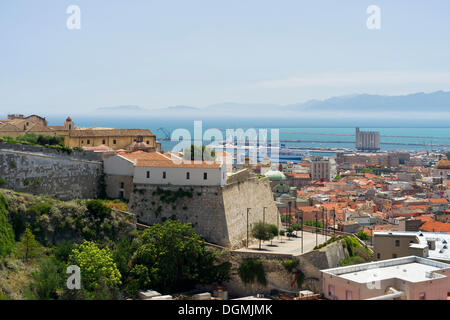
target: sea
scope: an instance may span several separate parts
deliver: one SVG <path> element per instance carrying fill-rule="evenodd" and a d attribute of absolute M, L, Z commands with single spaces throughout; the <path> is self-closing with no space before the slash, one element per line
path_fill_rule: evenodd
<path fill-rule="evenodd" d="M 320 149 L 327 149 L 352 150 L 355 146 L 355 126 L 339 126 L 340 122 L 331 123 L 327 126 L 322 125 L 316 126 L 312 123 L 303 123 L 297 126 L 291 121 L 264 119 L 251 119 L 236 121 L 236 119 L 218 119 L 207 119 L 200 122 L 202 133 L 209 129 L 215 128 L 221 130 L 226 138 L 226 129 L 240 129 L 247 130 L 251 127 L 259 133 L 261 129 L 267 129 L 269 144 L 271 137 L 271 130 L 277 130 L 281 146 L 287 149 L 298 149 L 313 150 L 315 155 L 321 155 Z M 413 152 L 420 151 L 450 151 L 450 127 L 441 126 L 437 127 L 431 127 L 409 126 L 402 124 L 397 127 L 391 125 L 388 127 L 372 126 L 361 126 L 360 131 L 380 131 L 381 151 L 396 150 L 401 150 Z M 161 143 L 164 150 L 171 150 L 179 142 L 170 140 L 172 132 L 177 129 L 186 129 L 194 138 L 194 120 L 179 118 L 150 118 L 114 117 L 86 117 L 73 117 L 76 126 L 122 128 L 133 128 L 150 129 Z M 56 118 L 47 118 L 49 125 L 62 125 L 61 117 Z M 203 141 L 204 144 L 209 144 L 209 141 Z M 192 143 L 199 144 L 198 140 Z M 330 155 L 328 152 L 323 155 Z"/>

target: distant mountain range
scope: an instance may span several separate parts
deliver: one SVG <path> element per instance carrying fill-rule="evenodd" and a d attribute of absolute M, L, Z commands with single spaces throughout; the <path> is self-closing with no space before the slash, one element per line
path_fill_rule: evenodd
<path fill-rule="evenodd" d="M 325 100 L 312 100 L 305 102 L 287 105 L 276 104 L 252 103 L 237 103 L 231 102 L 214 104 L 203 108 L 182 105 L 157 108 L 144 108 L 133 105 L 129 105 L 97 108 L 97 111 L 108 111 L 112 113 L 127 113 L 132 112 L 137 115 L 150 113 L 158 115 L 169 114 L 181 116 L 220 115 L 239 115 L 262 116 L 270 112 L 274 112 L 288 114 L 308 114 L 325 113 L 328 115 L 335 113 L 358 115 L 368 112 L 373 113 L 382 112 L 407 113 L 450 113 L 450 92 L 439 91 L 431 93 L 417 93 L 399 96 L 360 94 L 333 97 Z"/>

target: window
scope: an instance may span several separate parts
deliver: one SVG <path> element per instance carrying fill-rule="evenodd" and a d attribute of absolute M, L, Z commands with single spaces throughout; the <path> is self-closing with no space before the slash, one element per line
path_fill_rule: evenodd
<path fill-rule="evenodd" d="M 333 285 L 329 285 L 328 288 L 328 292 L 329 296 L 333 297 L 335 292 L 335 287 Z"/>
<path fill-rule="evenodd" d="M 163 179 L 166 179 L 166 172 L 164 170 L 163 175 Z"/>
<path fill-rule="evenodd" d="M 377 259 L 380 259 L 381 256 L 380 253 L 377 253 Z"/>
<path fill-rule="evenodd" d="M 116 144 L 116 140 L 114 138 L 113 143 L 114 144 Z"/>
<path fill-rule="evenodd" d="M 420 294 L 419 292 L 419 300 L 426 300 L 426 293 L 425 292 L 421 292 Z"/>
<path fill-rule="evenodd" d="M 203 175 L 203 179 L 206 180 L 207 180 L 207 175 L 206 171 Z"/>
<path fill-rule="evenodd" d="M 104 138 L 102 141 L 102 144 L 106 144 L 106 140 Z"/>
<path fill-rule="evenodd" d="M 147 139 L 146 143 L 148 146 L 150 144 L 148 140 Z"/>
<path fill-rule="evenodd" d="M 348 290 L 346 290 L 346 300 L 352 300 L 352 291 Z"/>
<path fill-rule="evenodd" d="M 124 186 L 124 182 L 121 182 L 120 184 L 120 188 L 122 188 L 123 190 Z"/>
<path fill-rule="evenodd" d="M 400 246 L 400 240 L 395 240 L 395 246 L 398 247 Z"/>
<path fill-rule="evenodd" d="M 87 143 L 88 144 L 90 144 L 90 140 L 88 138 Z"/>
<path fill-rule="evenodd" d="M 190 172 L 187 172 L 186 175 L 186 179 L 189 180 L 190 178 Z"/>
<path fill-rule="evenodd" d="M 150 178 L 150 171 L 148 171 L 146 172 L 147 178 Z"/>
<path fill-rule="evenodd" d="M 84 144 L 84 140 L 81 140 L 81 144 Z"/>
<path fill-rule="evenodd" d="M 392 258 L 397 258 L 397 254 L 392 254 Z"/>

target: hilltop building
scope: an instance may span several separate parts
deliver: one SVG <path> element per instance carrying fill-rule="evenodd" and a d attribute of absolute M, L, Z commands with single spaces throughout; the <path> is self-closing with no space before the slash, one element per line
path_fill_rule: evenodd
<path fill-rule="evenodd" d="M 356 129 L 355 137 L 356 135 L 356 149 L 359 150 L 372 151 L 376 151 L 380 150 L 380 134 L 379 132 L 371 131 L 360 131 L 358 126 Z"/>
<path fill-rule="evenodd" d="M 121 152 L 109 157 L 104 160 L 104 172 L 106 176 L 107 191 L 107 195 L 112 198 L 122 198 L 129 199 L 134 184 L 140 184 L 186 186 L 223 186 L 226 182 L 226 162 L 206 162 L 196 163 L 192 161 L 185 163 L 182 158 L 174 154 L 164 154 L 157 152 L 149 152 L 137 151 L 132 153 Z M 171 160 L 174 156 L 180 163 L 178 164 Z"/>
<path fill-rule="evenodd" d="M 26 116 L 18 114 L 10 114 L 7 119 L 0 119 L 0 137 L 7 136 L 14 138 L 27 134 L 34 134 L 64 137 L 64 142 L 68 147 L 93 148 L 91 147 L 105 146 L 117 150 L 122 149 L 131 151 L 136 149 L 136 143 L 144 145 L 147 151 L 153 151 L 160 150 L 160 143 L 156 141 L 156 136 L 147 129 L 120 129 L 96 127 L 86 128 L 88 127 L 78 127 L 69 116 L 62 126 L 49 126 L 45 118 L 35 115 Z"/>

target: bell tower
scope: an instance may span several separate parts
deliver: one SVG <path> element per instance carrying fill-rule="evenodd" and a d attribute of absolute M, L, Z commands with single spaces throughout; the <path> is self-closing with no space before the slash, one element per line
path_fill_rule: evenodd
<path fill-rule="evenodd" d="M 68 117 L 65 122 L 64 125 L 65 128 L 69 130 L 70 130 L 74 129 L 75 125 L 74 127 L 74 123 L 70 117 Z"/>

